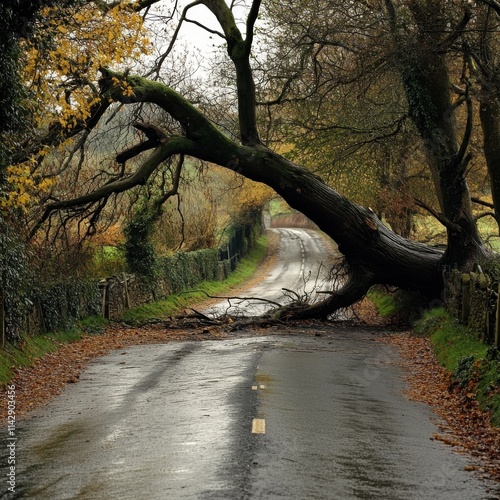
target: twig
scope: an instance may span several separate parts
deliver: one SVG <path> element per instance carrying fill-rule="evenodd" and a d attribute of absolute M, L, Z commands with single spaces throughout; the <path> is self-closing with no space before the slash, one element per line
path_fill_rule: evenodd
<path fill-rule="evenodd" d="M 482 218 L 490 216 L 494 218 L 495 218 L 495 213 L 493 212 L 484 212 L 479 214 L 474 217 L 474 221 L 475 219 L 476 221 Z"/>
<path fill-rule="evenodd" d="M 182 294 L 193 293 L 202 293 L 208 297 L 208 298 L 226 300 L 235 300 L 246 301 L 257 300 L 272 304 L 278 307 L 282 307 L 282 305 L 277 302 L 268 299 L 257 297 L 250 297 L 228 296 L 215 296 L 210 294 L 203 290 L 187 290 L 189 291 L 181 292 Z"/>
<path fill-rule="evenodd" d="M 282 290 L 291 294 L 295 296 L 298 302 L 302 302 L 302 300 L 299 294 L 296 292 L 287 288 L 282 288 Z"/>
<path fill-rule="evenodd" d="M 187 308 L 192 311 L 199 317 L 211 323 L 215 324 L 219 324 L 221 322 L 216 321 L 212 318 L 211 318 L 200 312 L 192 308 Z"/>

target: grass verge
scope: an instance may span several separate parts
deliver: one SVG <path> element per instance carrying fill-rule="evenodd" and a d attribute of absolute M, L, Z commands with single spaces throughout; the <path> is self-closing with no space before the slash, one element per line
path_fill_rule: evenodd
<path fill-rule="evenodd" d="M 0 349 L 0 387 L 6 386 L 12 378 L 16 368 L 29 366 L 38 358 L 46 354 L 56 351 L 60 346 L 80 339 L 83 335 L 101 332 L 108 323 L 108 321 L 101 317 L 89 317 L 77 323 L 74 328 L 67 331 L 33 336 L 25 335 L 21 337 L 20 342 L 16 345 L 9 343 L 2 349 Z"/>
<path fill-rule="evenodd" d="M 381 287 L 372 287 L 366 297 L 376 306 L 379 316 L 383 318 L 388 319 L 394 324 L 408 324 L 408 318 L 412 318 L 415 314 L 428 300 L 424 299 L 420 294 L 401 290 L 397 290 L 391 293 L 387 292 L 385 288 Z"/>
<path fill-rule="evenodd" d="M 483 410 L 490 412 L 490 421 L 495 426 L 500 426 L 500 353 L 498 349 L 484 344 L 474 337 L 473 332 L 465 326 L 458 324 L 450 314 L 443 308 L 428 310 L 414 326 L 415 332 L 429 337 L 439 363 L 447 369 L 452 375 L 452 387 L 476 398 Z"/>
<path fill-rule="evenodd" d="M 400 313 L 402 309 L 400 304 L 394 299 L 394 297 L 386 293 L 381 292 L 375 289 L 373 289 L 368 292 L 367 298 L 376 306 L 379 315 L 384 318 L 388 318 L 393 317 Z"/>
<path fill-rule="evenodd" d="M 168 296 L 166 299 L 151 303 L 142 305 L 124 312 L 122 319 L 127 322 L 135 325 L 147 322 L 149 320 L 160 318 L 164 318 L 179 313 L 182 309 L 206 299 L 208 295 L 221 295 L 240 285 L 251 277 L 265 257 L 267 252 L 267 236 L 263 235 L 257 240 L 256 245 L 250 252 L 238 265 L 237 269 L 230 274 L 225 280 L 219 281 L 205 281 L 198 284 L 195 291 L 185 292 Z"/>

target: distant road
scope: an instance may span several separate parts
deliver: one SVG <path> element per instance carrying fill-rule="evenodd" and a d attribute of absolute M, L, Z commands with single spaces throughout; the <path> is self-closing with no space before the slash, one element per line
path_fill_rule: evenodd
<path fill-rule="evenodd" d="M 280 239 L 277 263 L 266 278 L 260 283 L 245 292 L 245 297 L 255 297 L 255 300 L 243 301 L 234 300 L 222 302 L 206 311 L 216 315 L 220 313 L 254 315 L 262 314 L 273 306 L 257 299 L 265 299 L 284 304 L 287 300 L 283 288 L 296 291 L 301 294 L 307 293 L 316 300 L 316 290 L 330 289 L 329 274 L 331 263 L 332 250 L 328 247 L 329 243 L 316 231 L 311 229 L 289 228 L 270 229 L 278 234 Z"/>

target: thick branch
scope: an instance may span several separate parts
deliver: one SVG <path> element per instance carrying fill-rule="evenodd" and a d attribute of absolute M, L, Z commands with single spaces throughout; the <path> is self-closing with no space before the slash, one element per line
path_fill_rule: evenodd
<path fill-rule="evenodd" d="M 281 319 L 311 319 L 315 318 L 326 319 L 337 311 L 349 307 L 363 298 L 366 294 L 373 283 L 370 275 L 364 272 L 360 269 L 355 269 L 351 271 L 348 282 L 338 290 L 330 293 L 330 297 L 325 300 L 312 305 L 300 306 L 300 304 L 292 304 L 288 306 L 284 306 L 271 314 Z"/>
<path fill-rule="evenodd" d="M 452 46 L 454 42 L 462 36 L 468 24 L 472 17 L 472 13 L 468 6 L 465 10 L 464 15 L 462 19 L 455 28 L 445 40 L 439 44 L 439 50 L 448 50 Z"/>
<path fill-rule="evenodd" d="M 475 220 L 477 221 L 481 219 L 489 216 L 495 219 L 496 217 L 495 213 L 493 212 L 484 212 L 475 216 Z"/>
<path fill-rule="evenodd" d="M 250 64 L 250 57 L 253 35 L 247 32 L 247 40 L 243 39 L 232 12 L 224 0 L 204 0 L 203 2 L 216 17 L 225 35 L 227 43 L 227 52 L 234 65 L 236 73 L 236 83 L 238 98 L 238 113 L 241 139 L 244 144 L 260 144 L 260 140 L 257 127 L 256 110 L 256 95 L 255 84 Z M 257 18 L 261 0 L 254 0 L 247 21 L 247 26 L 252 26 Z"/>
<path fill-rule="evenodd" d="M 476 197 L 471 197 L 471 201 L 474 203 L 487 207 L 493 209 L 495 209 L 495 207 L 493 203 L 486 201 Z"/>
<path fill-rule="evenodd" d="M 261 4 L 261 0 L 253 0 L 251 8 L 247 19 L 246 28 L 246 42 L 248 53 L 247 55 L 250 55 L 250 52 L 253 41 L 254 28 L 256 20 L 257 20 Z"/>
<path fill-rule="evenodd" d="M 469 84 L 467 81 L 466 86 L 465 100 L 467 109 L 467 119 L 466 126 L 463 138 L 461 144 L 460 148 L 454 160 L 459 167 L 459 171 L 463 174 L 465 172 L 467 165 L 470 161 L 472 157 L 471 154 L 466 155 L 472 134 L 473 126 L 473 110 L 472 101 L 469 96 Z"/>
<path fill-rule="evenodd" d="M 161 163 L 174 154 L 180 154 L 189 151 L 192 145 L 190 141 L 184 138 L 171 138 L 170 140 L 156 148 L 147 160 L 129 177 L 108 183 L 93 191 L 87 194 L 77 198 L 52 203 L 47 206 L 41 219 L 33 229 L 30 234 L 30 240 L 41 226 L 50 216 L 54 211 L 71 209 L 95 203 L 103 199 L 107 199 L 110 195 L 120 193 L 131 189 L 136 186 L 145 184 L 147 180 Z"/>
<path fill-rule="evenodd" d="M 156 104 L 162 108 L 176 120 L 177 120 L 184 130 L 188 138 L 195 139 L 205 135 L 207 130 L 216 130 L 211 122 L 190 103 L 179 94 L 169 87 L 161 83 L 152 81 L 142 77 L 136 76 L 130 76 L 112 70 L 107 68 L 101 68 L 102 77 L 99 83 L 103 91 L 108 92 L 113 99 L 120 102 L 127 103 L 148 102 Z M 129 86 L 133 89 L 133 95 L 124 95 L 121 86 L 116 84 L 117 80 Z"/>
<path fill-rule="evenodd" d="M 156 3 L 157 3 L 161 0 L 138 0 L 138 1 L 129 5 L 128 8 L 136 12 L 139 12 L 145 9 L 150 7 Z M 105 0 L 94 0 L 99 9 L 106 13 L 107 12 L 123 3 L 122 0 L 117 0 L 108 4 Z"/>
<path fill-rule="evenodd" d="M 167 138 L 163 131 L 154 125 L 139 122 L 135 122 L 133 126 L 144 133 L 148 140 L 129 148 L 117 155 L 116 160 L 118 164 L 125 164 L 130 159 L 147 150 L 152 149 L 165 142 L 166 142 Z"/>

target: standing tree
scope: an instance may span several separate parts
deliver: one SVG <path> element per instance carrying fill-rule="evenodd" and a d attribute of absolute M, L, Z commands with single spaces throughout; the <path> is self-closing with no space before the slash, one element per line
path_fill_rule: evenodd
<path fill-rule="evenodd" d="M 332 292 L 326 300 L 295 313 L 301 316 L 325 316 L 362 298 L 371 286 L 378 283 L 418 290 L 430 296 L 438 296 L 442 289 L 442 266 L 448 265 L 466 269 L 489 254 L 479 236 L 474 222 L 466 179 L 466 169 L 469 161 L 468 146 L 472 124 L 472 101 L 466 79 L 463 103 L 467 108 L 467 120 L 460 139 L 452 98 L 448 56 L 462 38 L 472 15 L 471 8 L 459 0 L 452 2 L 411 0 L 396 3 L 389 0 L 343 2 L 344 9 L 353 15 L 373 16 L 373 24 L 385 27 L 384 45 L 392 49 L 384 64 L 391 64 L 398 73 L 407 98 L 408 113 L 422 139 L 440 206 L 439 210 L 427 207 L 448 230 L 448 247 L 446 252 L 405 238 L 389 230 L 370 209 L 351 202 L 306 168 L 287 159 L 263 144 L 259 131 L 255 80 L 251 62 L 253 45 L 259 42 L 253 35 L 261 6 L 260 0 L 253 0 L 243 22 L 237 22 L 233 11 L 224 0 L 200 0 L 188 5 L 182 13 L 181 22 L 186 22 L 191 8 L 202 5 L 216 18 L 219 28 L 209 30 L 224 41 L 228 58 L 233 66 L 239 130 L 238 138 L 217 127 L 201 110 L 172 88 L 160 81 L 101 66 L 98 95 L 84 114 L 76 112 L 76 119 L 66 116 L 63 121 L 72 125 L 69 130 L 60 122 L 48 132 L 46 142 L 56 143 L 62 137 L 87 135 L 104 117 L 103 108 L 115 102 L 123 106 L 150 105 L 168 114 L 177 125 L 127 151 L 126 162 L 137 161 L 133 169 L 120 168 L 97 188 L 75 197 L 48 201 L 35 229 L 50 220 L 55 213 L 74 214 L 96 213 L 95 208 L 118 194 L 145 184 L 161 165 L 175 155 L 189 156 L 225 167 L 271 187 L 293 207 L 305 214 L 336 241 L 348 264 L 349 278 L 341 288 Z M 328 44 L 315 41 L 310 47 L 318 53 Z M 118 155 L 118 163 L 124 164 L 123 155 Z M 158 60 L 164 61 L 171 47 Z M 344 49 L 337 43 L 329 43 L 333 47 Z"/>

